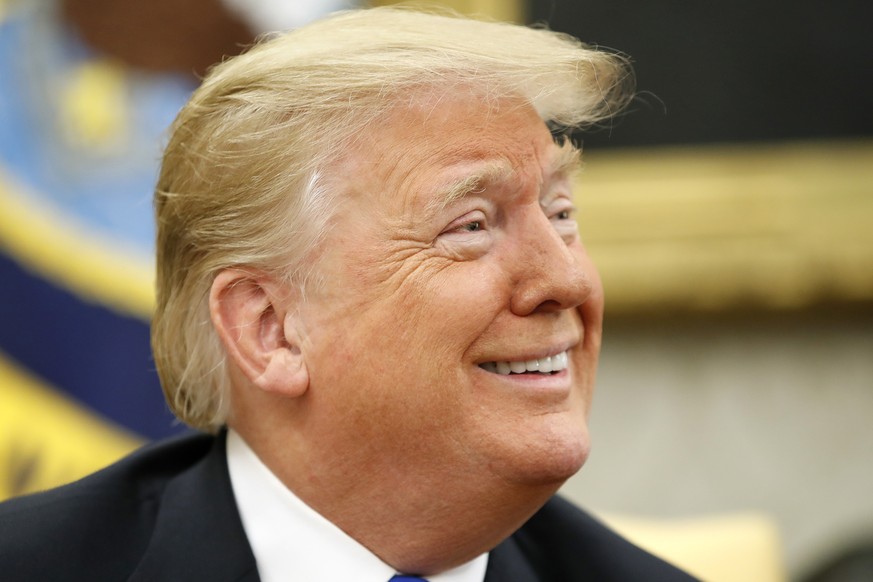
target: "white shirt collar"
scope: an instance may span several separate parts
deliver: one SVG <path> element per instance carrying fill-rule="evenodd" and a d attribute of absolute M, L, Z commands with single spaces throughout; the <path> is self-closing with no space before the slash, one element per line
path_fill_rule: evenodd
<path fill-rule="evenodd" d="M 387 582 L 397 572 L 359 543 L 299 499 L 270 471 L 237 433 L 229 431 L 227 437 L 227 455 L 231 484 L 244 529 L 255 557 L 262 582 L 277 582 L 291 580 L 317 580 L 321 582 Z M 444 573 L 426 578 L 431 582 L 483 582 L 489 554 L 484 554 L 467 563 Z"/>

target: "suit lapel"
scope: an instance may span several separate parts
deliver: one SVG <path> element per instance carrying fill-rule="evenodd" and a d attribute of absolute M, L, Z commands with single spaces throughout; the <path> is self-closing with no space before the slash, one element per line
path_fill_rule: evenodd
<path fill-rule="evenodd" d="M 159 505 L 151 541 L 137 569 L 130 578 L 130 582 L 152 580 L 196 580 L 254 582 L 259 580 L 255 561 L 240 520 L 231 488 L 226 462 L 225 433 L 215 439 L 211 450 L 202 460 L 169 481 L 160 498 L 153 500 Z"/>
<path fill-rule="evenodd" d="M 540 582 L 540 579 L 519 547 L 514 537 L 510 537 L 493 549 L 490 553 L 484 582 Z"/>

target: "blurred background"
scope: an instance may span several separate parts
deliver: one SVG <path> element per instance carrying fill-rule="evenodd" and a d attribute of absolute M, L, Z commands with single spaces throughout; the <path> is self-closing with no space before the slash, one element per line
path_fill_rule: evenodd
<path fill-rule="evenodd" d="M 442 3 L 464 12 L 547 26 L 631 56 L 640 93 L 628 112 L 609 125 L 577 136 L 584 146 L 586 166 L 577 188 L 583 238 L 601 271 L 607 294 L 606 336 L 591 426 L 595 445 L 588 465 L 563 488 L 566 495 L 611 519 L 680 524 L 706 517 L 758 517 L 777 531 L 783 574 L 796 581 L 873 580 L 873 156 L 873 48 L 866 30 L 873 19 L 873 5 L 861 1 L 743 0 L 722 4 L 666 0 L 460 0 Z M 322 14 L 356 4 L 352 1 L 206 0 L 132 2 L 115 0 L 0 0 L 0 499 L 76 479 L 147 441 L 180 432 L 164 404 L 149 352 L 148 321 L 152 303 L 152 191 L 166 127 L 211 63 L 238 52 L 259 33 L 296 27 Z"/>

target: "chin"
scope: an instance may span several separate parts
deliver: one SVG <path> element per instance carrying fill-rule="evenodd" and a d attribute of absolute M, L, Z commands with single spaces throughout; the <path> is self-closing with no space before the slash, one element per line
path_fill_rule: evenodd
<path fill-rule="evenodd" d="M 502 467 L 496 463 L 495 468 L 507 481 L 530 486 L 540 486 L 553 485 L 556 489 L 581 469 L 589 456 L 590 446 L 587 430 L 577 429 L 565 433 L 549 434 L 546 438 L 528 440 L 519 444 L 522 450 L 516 450 L 511 459 L 507 459 Z"/>

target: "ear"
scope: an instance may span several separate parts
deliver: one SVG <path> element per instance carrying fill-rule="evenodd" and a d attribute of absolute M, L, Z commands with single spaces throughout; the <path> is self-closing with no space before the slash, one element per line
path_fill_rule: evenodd
<path fill-rule="evenodd" d="M 264 391 L 291 397 L 301 396 L 308 388 L 309 378 L 302 351 L 300 338 L 296 336 L 296 326 L 286 319 L 293 318 L 287 311 L 288 300 L 280 301 L 277 292 L 280 288 L 268 276 L 242 269 L 224 269 L 217 275 L 211 287 L 209 302 L 211 319 L 229 357 L 252 384 Z"/>

